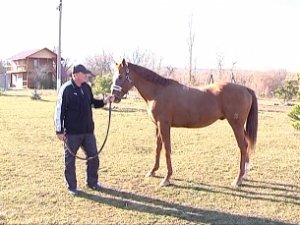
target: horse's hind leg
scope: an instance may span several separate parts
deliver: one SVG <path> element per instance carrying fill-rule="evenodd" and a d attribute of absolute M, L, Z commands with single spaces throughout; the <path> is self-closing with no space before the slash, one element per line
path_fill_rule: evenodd
<path fill-rule="evenodd" d="M 247 178 L 248 173 L 250 170 L 251 169 L 250 160 L 251 151 L 250 150 L 252 149 L 249 149 L 250 147 L 248 143 L 247 137 L 246 139 L 247 143 L 247 151 L 245 161 L 245 172 L 242 178 L 245 179 Z M 246 138 L 246 132 L 246 131 L 244 131 L 245 135 Z"/>
<path fill-rule="evenodd" d="M 241 156 L 240 161 L 240 167 L 239 172 L 236 178 L 233 182 L 232 185 L 236 186 L 237 185 L 241 185 L 246 171 L 246 163 L 249 163 L 249 156 L 247 148 L 248 146 L 247 140 L 246 140 L 244 127 L 241 125 L 233 125 L 232 127 L 238 144 L 240 151 Z"/>
<path fill-rule="evenodd" d="M 155 163 L 153 167 L 146 175 L 146 177 L 148 177 L 155 176 L 155 172 L 159 169 L 160 160 L 160 156 L 162 147 L 162 143 L 161 138 L 158 131 L 158 128 L 156 128 L 156 134 L 157 142 L 155 159 Z"/>

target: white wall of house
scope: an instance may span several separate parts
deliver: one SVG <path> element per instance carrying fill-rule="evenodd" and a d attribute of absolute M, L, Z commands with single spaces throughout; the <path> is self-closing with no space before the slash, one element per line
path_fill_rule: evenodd
<path fill-rule="evenodd" d="M 22 89 L 23 87 L 23 75 L 21 74 L 12 74 L 12 86 L 18 89 Z"/>

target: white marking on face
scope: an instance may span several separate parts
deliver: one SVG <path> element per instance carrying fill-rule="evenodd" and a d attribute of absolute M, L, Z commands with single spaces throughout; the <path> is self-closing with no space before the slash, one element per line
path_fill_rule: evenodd
<path fill-rule="evenodd" d="M 117 66 L 115 66 L 113 72 L 113 82 L 114 84 L 119 76 L 119 72 Z"/>

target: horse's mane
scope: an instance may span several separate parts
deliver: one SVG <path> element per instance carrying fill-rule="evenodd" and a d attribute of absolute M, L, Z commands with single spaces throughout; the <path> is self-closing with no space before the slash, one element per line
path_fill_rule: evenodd
<path fill-rule="evenodd" d="M 152 71 L 144 67 L 130 63 L 128 63 L 128 67 L 133 70 L 141 76 L 148 81 L 153 82 L 151 83 L 159 84 L 164 86 L 176 83 L 177 85 L 178 83 L 178 82 L 172 79 L 170 79 L 163 77 Z"/>

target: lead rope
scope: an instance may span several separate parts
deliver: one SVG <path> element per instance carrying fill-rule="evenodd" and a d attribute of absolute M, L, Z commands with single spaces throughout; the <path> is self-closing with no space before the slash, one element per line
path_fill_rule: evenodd
<path fill-rule="evenodd" d="M 64 142 L 65 150 L 66 148 L 68 152 L 73 156 L 79 159 L 88 161 L 93 159 L 97 157 L 100 153 L 105 145 L 105 143 L 106 143 L 109 131 L 111 118 L 111 102 L 109 102 L 109 116 L 107 129 L 105 138 L 102 144 L 102 145 L 95 155 L 90 157 L 85 158 L 83 157 L 78 156 L 71 151 L 68 145 L 67 139 L 66 138 Z"/>

